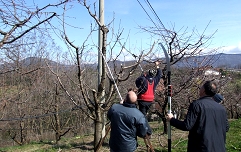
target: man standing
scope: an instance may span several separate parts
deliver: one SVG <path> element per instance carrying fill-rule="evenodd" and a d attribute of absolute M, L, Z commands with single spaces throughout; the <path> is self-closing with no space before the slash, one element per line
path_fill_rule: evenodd
<path fill-rule="evenodd" d="M 151 104 L 153 103 L 154 99 L 155 90 L 162 76 L 162 72 L 159 66 L 160 62 L 158 61 L 155 62 L 156 68 L 156 70 L 154 69 L 149 70 L 147 74 L 144 74 L 136 79 L 135 83 L 137 88 L 138 88 L 138 102 L 139 110 L 146 116 L 147 113 L 150 108 Z"/>
<path fill-rule="evenodd" d="M 108 119 L 111 121 L 111 130 L 109 144 L 111 151 L 112 152 L 132 152 L 136 150 L 137 146 L 137 136 L 144 138 L 147 134 L 151 134 L 151 132 L 148 132 L 149 125 L 145 117 L 136 107 L 137 96 L 134 91 L 129 91 L 125 99 L 123 104 L 114 104 L 109 110 L 107 114 Z"/>
<path fill-rule="evenodd" d="M 188 112 L 184 121 L 180 121 L 174 118 L 172 114 L 167 114 L 167 119 L 171 125 L 181 130 L 185 131 L 189 131 L 187 152 L 225 152 L 226 150 L 225 146 L 226 138 L 226 133 L 229 129 L 229 125 L 227 119 L 226 111 L 224 107 L 216 102 L 214 102 L 212 97 L 216 94 L 217 90 L 217 84 L 213 81 L 206 81 L 200 89 L 199 96 L 201 97 L 197 100 L 192 102 L 189 107 Z"/>

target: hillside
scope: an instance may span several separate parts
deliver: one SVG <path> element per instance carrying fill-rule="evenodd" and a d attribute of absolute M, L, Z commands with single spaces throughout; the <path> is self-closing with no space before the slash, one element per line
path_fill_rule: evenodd
<path fill-rule="evenodd" d="M 196 67 L 201 65 L 197 63 L 201 63 L 203 64 L 200 66 L 204 66 L 209 65 L 215 67 L 213 68 L 219 67 L 231 69 L 240 69 L 241 67 L 241 54 L 227 54 L 222 53 L 218 54 L 210 55 L 188 57 L 184 58 L 175 64 L 176 67 L 186 67 L 186 66 L 188 62 L 189 67 Z M 52 61 L 47 59 L 43 59 L 35 57 L 29 57 L 20 61 L 20 65 L 24 66 L 37 65 L 46 65 L 46 63 L 47 63 L 52 66 L 59 66 L 66 67 L 71 67 L 71 65 L 67 65 L 59 64 L 55 61 Z M 114 64 L 118 66 L 123 65 L 130 65 L 136 62 L 135 60 L 126 61 L 122 61 L 118 60 L 114 62 L 112 62 L 108 65 L 112 68 Z M 0 65 L 1 68 L 5 67 L 13 68 L 15 64 L 11 63 L 5 63 Z M 91 64 L 85 63 L 85 66 L 95 68 L 97 67 L 97 63 Z M 141 64 L 143 65 L 148 64 L 144 60 Z M 160 59 L 164 61 L 165 63 L 165 61 L 164 57 Z"/>
<path fill-rule="evenodd" d="M 241 67 L 241 54 L 229 54 L 219 53 L 221 54 L 209 55 L 201 56 L 197 56 L 193 57 L 185 58 L 176 64 L 176 66 L 183 67 L 187 63 L 193 67 L 201 66 L 200 65 L 201 62 L 202 64 L 202 66 L 207 65 L 209 65 L 216 68 L 219 67 L 226 68 L 231 69 L 229 68 L 240 69 Z"/>

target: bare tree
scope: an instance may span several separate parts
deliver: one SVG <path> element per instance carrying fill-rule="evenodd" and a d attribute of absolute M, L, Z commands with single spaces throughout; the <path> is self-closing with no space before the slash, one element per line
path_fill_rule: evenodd
<path fill-rule="evenodd" d="M 239 89 L 240 91 L 241 84 L 239 79 L 240 77 L 240 73 L 237 71 L 228 71 L 227 69 L 226 73 L 227 72 L 226 76 L 222 78 L 222 84 L 220 89 L 220 93 L 223 95 L 224 99 L 225 100 L 221 103 L 226 107 L 228 116 L 231 119 L 239 119 L 241 115 L 241 100 L 240 102 L 241 96 Z"/>
<path fill-rule="evenodd" d="M 11 122 L 6 125 L 10 128 L 19 128 L 20 132 L 16 132 L 10 129 L 9 134 L 14 141 L 20 144 L 25 144 L 28 140 L 28 128 L 35 128 L 32 135 L 35 134 L 40 135 L 44 134 L 44 129 L 54 129 L 56 144 L 61 138 L 61 137 L 72 131 L 76 135 L 79 129 L 84 128 L 86 124 L 90 128 L 94 127 L 94 149 L 96 152 L 101 145 L 104 137 L 102 133 L 105 123 L 105 116 L 106 112 L 113 103 L 121 102 L 121 96 L 126 93 L 127 89 L 135 86 L 134 82 L 141 72 L 145 71 L 154 66 L 153 61 L 161 58 L 155 54 L 161 54 L 163 50 L 153 49 L 158 46 L 157 42 L 162 42 L 168 50 L 172 69 L 171 82 L 173 86 L 173 109 L 181 116 L 181 111 L 187 107 L 192 100 L 196 99 L 198 95 L 198 89 L 203 81 L 207 79 L 218 79 L 220 83 L 227 84 L 227 81 L 220 78 L 210 77 L 206 77 L 203 73 L 204 69 L 210 66 L 215 61 L 212 56 L 198 59 L 196 57 L 201 55 L 208 47 L 213 35 L 205 36 L 205 29 L 200 35 L 195 28 L 191 34 L 187 33 L 187 29 L 170 29 L 155 27 L 142 27 L 140 28 L 152 36 L 158 37 L 158 41 L 154 42 L 145 50 L 141 50 L 139 54 L 135 54 L 127 49 L 125 45 L 129 38 L 122 38 L 123 29 L 119 28 L 115 34 L 111 26 L 114 20 L 105 25 L 101 25 L 97 16 L 95 8 L 95 3 L 91 6 L 84 1 L 64 1 L 54 4 L 49 4 L 39 8 L 36 6 L 26 6 L 25 0 L 19 0 L 15 1 L 9 0 L 1 1 L 0 17 L 2 25 L 0 30 L 1 36 L 0 47 L 5 58 L 1 58 L 2 63 L 7 63 L 5 67 L 1 67 L 0 74 L 3 93 L 1 97 L 0 110 L 1 108 L 0 117 L 5 119 L 7 114 L 10 118 L 14 118 L 18 117 L 20 121 L 16 123 Z M 45 54 L 48 44 L 43 42 L 46 37 L 49 27 L 59 32 L 67 46 L 68 54 L 63 55 L 65 62 L 72 63 L 68 66 L 64 66 L 47 64 L 42 64 L 48 61 L 42 59 L 28 66 L 24 65 L 23 59 L 30 54 L 30 50 L 34 51 L 33 56 L 49 56 Z M 75 28 L 81 29 L 81 27 L 74 27 L 68 23 L 66 17 L 70 17 L 65 14 L 71 8 L 73 3 L 87 11 L 92 21 L 90 24 L 89 33 L 81 43 L 75 41 L 75 39 L 68 33 L 67 26 L 71 26 Z M 167 98 L 166 94 L 167 82 L 167 71 L 165 59 L 162 58 L 163 64 L 163 78 L 160 82 L 156 90 L 156 100 L 158 107 L 156 111 L 162 119 L 165 127 L 164 134 L 167 131 L 165 118 L 167 105 Z M 96 60 L 98 51 L 102 56 L 102 61 L 105 65 L 102 68 L 102 73 L 104 73 L 98 86 L 97 78 L 99 74 L 96 69 Z M 235 97 L 232 104 L 226 106 L 230 108 L 230 113 L 239 117 L 238 108 L 240 96 Z M 102 48 L 98 48 L 98 46 L 93 38 L 98 30 L 102 30 L 102 36 L 105 41 Z M 60 5 L 63 10 L 63 19 L 55 12 L 49 12 L 47 8 L 59 7 Z M 127 51 L 129 56 L 133 56 L 133 61 L 120 61 L 123 50 Z M 57 29 L 52 21 L 57 17 L 62 23 L 63 29 Z M 66 114 L 63 112 L 67 107 L 72 110 Z M 237 85 L 233 90 L 239 90 Z M 17 111 L 11 111 L 11 108 L 17 109 Z M 54 52 L 59 48 L 53 47 Z M 213 48 L 209 53 L 217 50 Z M 139 70 L 141 64 L 143 71 Z M 90 118 L 93 122 L 87 122 Z M 2 122 L 0 125 L 6 127 Z M 117 53 L 116 48 L 120 50 Z M 53 78 L 53 74 L 57 80 Z M 44 117 L 37 117 L 39 115 Z"/>
<path fill-rule="evenodd" d="M 89 34 L 80 46 L 78 46 L 67 32 L 66 27 L 68 25 L 65 21 L 65 14 L 63 20 L 63 36 L 69 49 L 74 52 L 76 71 L 77 80 L 73 79 L 74 85 L 75 83 L 81 94 L 81 97 L 78 99 L 73 91 L 69 90 L 69 86 L 63 83 L 63 79 L 59 73 L 53 72 L 56 76 L 62 88 L 66 93 L 74 104 L 91 119 L 94 121 L 94 148 L 96 152 L 101 144 L 101 140 L 104 136 L 102 133 L 104 127 L 105 117 L 105 113 L 113 103 L 118 102 L 122 102 L 121 96 L 126 92 L 129 86 L 133 88 L 133 84 L 128 84 L 128 86 L 123 86 L 124 82 L 128 80 L 132 77 L 136 70 L 139 63 L 143 60 L 142 56 L 138 61 L 133 61 L 128 63 L 124 62 L 120 65 L 118 62 L 119 57 L 122 53 L 124 46 L 118 46 L 121 48 L 116 57 L 113 56 L 113 51 L 116 46 L 122 43 L 119 41 L 123 31 L 121 28 L 117 33 L 112 33 L 112 41 L 108 42 L 103 42 L 107 44 L 106 46 L 104 43 L 102 48 L 98 48 L 94 41 L 93 44 L 89 44 L 91 37 L 95 31 L 99 28 L 102 30 L 104 40 L 110 40 L 105 36 L 109 35 L 109 31 L 110 25 L 101 25 L 96 13 L 91 11 L 91 4 L 89 5 L 84 1 L 79 1 L 80 6 L 84 7 L 94 22 L 93 26 L 90 27 L 90 32 Z M 104 73 L 98 86 L 96 80 L 99 73 L 94 73 L 93 67 L 85 63 L 88 58 L 88 52 L 93 51 L 97 52 L 99 51 L 102 56 L 102 61 L 104 64 L 102 68 L 102 73 Z M 68 10 L 68 5 L 65 5 L 64 12 Z M 148 55 L 152 50 L 151 50 L 142 55 Z M 92 60 L 97 57 L 92 55 Z M 105 95 L 101 94 L 104 90 Z M 92 7 L 95 8 L 95 3 Z M 105 99 L 103 104 L 103 98 Z"/>
<path fill-rule="evenodd" d="M 43 24 L 48 24 L 48 21 L 54 17 L 58 15 L 54 12 L 45 12 L 46 9 L 50 7 L 56 7 L 61 5 L 67 2 L 68 1 L 64 1 L 56 4 L 50 4 L 45 6 L 41 8 L 35 7 L 36 8 L 27 7 L 26 5 L 27 3 L 23 0 L 18 0 L 14 1 L 10 0 L 1 0 L 0 3 L 1 7 L 0 12 L 0 19 L 2 24 L 2 28 L 0 29 L 1 39 L 0 44 L 0 48 L 7 44 L 11 44 L 22 37 L 29 33 L 29 32 L 37 29 Z"/>
<path fill-rule="evenodd" d="M 179 115 L 183 108 L 187 108 L 190 103 L 194 100 L 198 98 L 198 89 L 203 82 L 208 79 L 215 79 L 213 78 L 209 78 L 204 75 L 204 69 L 212 65 L 216 60 L 211 56 L 202 57 L 202 55 L 209 54 L 207 55 L 215 54 L 218 48 L 216 48 L 209 50 L 208 46 L 209 46 L 215 32 L 210 35 L 205 35 L 206 28 L 200 34 L 197 29 L 193 29 L 191 33 L 188 32 L 188 28 L 176 29 L 174 27 L 170 29 L 165 28 L 161 22 L 161 26 L 149 27 L 141 27 L 144 31 L 148 32 L 159 39 L 159 42 L 163 43 L 167 49 L 171 65 L 171 85 L 173 86 L 172 95 L 172 111 L 176 111 Z M 163 69 L 163 84 L 159 84 L 165 87 L 159 87 L 159 90 L 157 90 L 157 100 L 159 107 L 157 111 L 162 119 L 164 124 L 164 133 L 167 133 L 166 122 L 165 118 L 167 107 L 167 100 L 166 91 L 163 91 L 163 88 L 167 88 L 167 75 L 166 66 Z M 156 51 L 161 51 L 160 49 Z"/>
<path fill-rule="evenodd" d="M 40 96 L 41 92 L 35 93 L 36 86 L 35 82 L 41 82 L 40 78 L 41 78 L 44 67 L 42 58 L 48 56 L 46 52 L 47 42 L 43 41 L 48 39 L 44 36 L 46 35 L 50 20 L 58 17 L 57 12 L 48 11 L 48 9 L 60 6 L 68 1 L 63 1 L 53 4 L 49 4 L 39 8 L 37 5 L 29 3 L 23 0 L 1 0 L 0 3 L 1 7 L 0 12 L 1 27 L 0 32 L 1 36 L 0 39 L 1 57 L 1 61 L 3 64 L 1 67 L 1 75 L 2 79 L 1 84 L 5 93 L 1 95 L 1 100 L 4 100 L 2 115 L 6 117 L 2 118 L 11 121 L 19 117 L 19 122 L 20 134 L 11 130 L 9 130 L 9 134 L 13 140 L 20 144 L 24 144 L 27 140 L 27 133 L 31 125 L 32 121 L 30 121 L 25 117 L 30 117 L 37 114 L 34 109 L 38 107 L 35 103 L 29 101 L 36 101 L 37 96 Z M 10 128 L 15 128 L 17 123 L 9 123 Z M 28 57 L 33 57 L 28 59 L 24 59 Z M 8 90 L 13 90 L 9 92 L 5 92 Z M 11 112 L 12 107 L 15 110 Z M 36 55 L 39 59 L 35 59 Z M 6 118 L 7 114 L 8 118 Z"/>

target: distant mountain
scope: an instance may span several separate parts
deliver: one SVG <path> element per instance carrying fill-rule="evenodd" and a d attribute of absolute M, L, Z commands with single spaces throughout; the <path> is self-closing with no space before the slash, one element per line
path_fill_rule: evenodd
<path fill-rule="evenodd" d="M 28 57 L 24 59 L 17 62 L 18 61 L 14 62 L 6 62 L 2 64 L 0 64 L 0 70 L 5 71 L 6 69 L 10 70 L 14 70 L 18 69 L 22 67 L 28 67 L 32 66 L 39 67 L 46 67 L 46 63 L 47 64 L 50 66 L 55 67 L 59 66 L 60 67 L 65 67 L 69 65 L 58 64 L 60 63 L 44 58 L 32 57 Z"/>
<path fill-rule="evenodd" d="M 200 56 L 186 57 L 179 61 L 174 65 L 172 66 L 177 67 L 188 67 L 193 67 L 208 66 L 206 65 L 212 66 L 215 68 L 219 67 L 226 68 L 241 69 L 241 54 L 229 54 L 219 53 L 221 54 L 210 55 Z M 60 64 L 57 62 L 46 59 L 34 57 L 29 57 L 25 59 L 24 59 L 19 62 L 22 66 L 26 66 L 35 65 L 42 66 L 46 65 L 46 63 L 51 66 L 56 66 L 68 68 L 73 66 L 71 65 L 66 65 Z M 111 68 L 115 65 L 118 66 L 122 65 L 125 66 L 131 65 L 136 62 L 135 60 L 127 61 L 121 61 L 117 60 L 117 61 L 108 63 Z M 7 67 L 11 68 L 10 69 L 14 68 L 14 64 L 12 63 L 5 63 L 1 65 L 0 64 L 0 68 Z M 86 64 L 85 62 L 85 66 L 87 66 L 90 68 L 95 68 L 98 66 L 97 63 L 93 64 Z M 148 64 L 144 60 L 141 64 L 143 65 Z M 165 62 L 164 58 L 160 59 Z"/>
<path fill-rule="evenodd" d="M 226 68 L 230 68 L 241 69 L 241 54 L 227 54 L 222 53 L 218 54 L 210 55 L 198 56 L 186 57 L 179 61 L 172 66 L 177 67 L 194 67 L 207 66 L 207 65 L 211 66 L 215 68 L 219 67 Z M 124 61 L 126 62 L 120 61 L 115 61 L 116 66 L 117 65 L 122 64 L 129 65 L 134 63 L 135 62 L 137 61 L 133 60 L 131 61 Z M 147 62 L 144 61 L 140 64 L 144 65 L 148 63 Z M 165 59 L 163 58 L 160 59 L 163 60 L 165 63 Z M 109 65 L 112 66 L 113 64 L 113 63 Z"/>
<path fill-rule="evenodd" d="M 46 64 L 46 63 L 52 66 L 54 66 L 58 65 L 58 63 L 54 61 L 49 60 L 44 58 L 31 57 L 27 57 L 29 58 L 26 58 L 20 61 L 20 62 L 23 66 L 38 65 L 45 66 Z"/>
<path fill-rule="evenodd" d="M 217 55 L 217 61 L 212 65 L 215 67 L 226 66 L 224 67 L 231 68 L 239 68 L 240 70 L 241 66 L 241 54 L 226 54 L 220 53 L 222 54 Z"/>
<path fill-rule="evenodd" d="M 181 67 L 185 67 L 187 64 L 192 67 L 204 66 L 208 65 L 213 67 L 215 68 L 219 67 L 226 68 L 233 68 L 240 69 L 241 67 L 241 54 L 227 54 L 222 53 L 218 54 L 212 55 L 196 56 L 183 58 L 180 62 L 176 63 L 175 66 Z"/>

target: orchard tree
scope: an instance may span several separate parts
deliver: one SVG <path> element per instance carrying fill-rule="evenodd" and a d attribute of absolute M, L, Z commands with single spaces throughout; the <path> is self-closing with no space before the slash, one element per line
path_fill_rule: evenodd
<path fill-rule="evenodd" d="M 92 18 L 94 22 L 94 26 L 90 28 L 90 32 L 89 37 L 87 37 L 80 47 L 76 45 L 68 34 L 64 27 L 64 38 L 68 46 L 75 51 L 75 60 L 78 82 L 76 82 L 82 95 L 81 101 L 77 102 L 82 111 L 91 118 L 94 122 L 94 150 L 98 151 L 102 143 L 104 136 L 103 131 L 105 128 L 105 118 L 106 112 L 113 103 L 118 102 L 123 102 L 122 95 L 127 92 L 128 85 L 125 89 L 121 89 L 120 86 L 121 82 L 127 81 L 131 76 L 137 67 L 138 62 L 134 62 L 127 64 L 125 63 L 121 66 L 116 64 L 118 57 L 114 58 L 111 55 L 114 49 L 118 43 L 114 43 L 111 47 L 110 43 L 112 42 L 107 42 L 107 37 L 109 34 L 109 25 L 101 25 L 96 13 L 91 12 L 91 6 L 84 1 L 83 2 L 79 2 L 79 4 L 85 7 L 89 14 Z M 101 54 L 102 62 L 103 63 L 101 71 L 103 74 L 98 85 L 97 81 L 99 73 L 89 71 L 88 65 L 84 64 L 85 60 L 87 57 L 87 52 L 93 51 L 97 52 L 95 50 Z M 92 45 L 87 43 L 94 32 L 94 31 L 98 31 L 98 27 L 102 31 L 103 35 L 101 35 L 103 40 L 102 48 L 99 48 L 95 41 Z M 120 29 L 119 33 L 112 33 L 113 39 L 112 41 L 119 42 L 122 32 Z M 107 57 L 107 52 L 108 51 L 110 56 Z M 119 55 L 121 54 L 123 50 L 120 50 Z M 96 5 L 92 5 L 93 8 Z M 107 50 L 108 47 L 111 50 Z M 94 59 L 97 59 L 96 55 Z M 75 103 L 75 99 L 71 98 L 73 99 Z"/>
<path fill-rule="evenodd" d="M 195 28 L 191 33 L 187 33 L 187 29 L 168 29 L 163 26 L 159 27 L 142 27 L 140 28 L 158 40 L 151 45 L 149 49 L 143 50 L 138 54 L 134 54 L 125 47 L 125 43 L 121 38 L 123 29 L 119 29 L 117 33 L 110 33 L 111 24 L 102 25 L 100 22 L 95 9 L 95 4 L 89 4 L 85 1 L 78 1 L 75 6 L 80 5 L 84 7 L 93 21 L 90 26 L 89 33 L 84 41 L 80 45 L 75 42 L 75 39 L 71 37 L 67 29 L 68 24 L 65 13 L 71 8 L 71 5 L 65 5 L 63 16 L 63 25 L 62 36 L 66 43 L 75 62 L 77 72 L 76 75 L 78 80 L 74 83 L 78 86 L 81 93 L 81 97 L 80 100 L 72 97 L 75 95 L 70 94 L 69 88 L 62 83 L 61 76 L 57 73 L 55 73 L 62 87 L 69 96 L 73 103 L 74 103 L 87 115 L 94 121 L 95 136 L 94 143 L 95 151 L 97 151 L 104 135 L 100 133 L 104 130 L 104 125 L 103 125 L 105 113 L 114 102 L 120 102 L 121 100 L 119 96 L 123 95 L 127 88 L 124 84 L 128 81 L 133 80 L 133 76 L 137 77 L 137 69 L 141 63 L 146 63 L 150 65 L 153 63 L 153 59 L 158 59 L 161 58 L 155 55 L 164 52 L 160 49 L 152 49 L 158 46 L 159 41 L 166 47 L 171 65 L 171 71 L 173 72 L 171 76 L 171 83 L 173 86 L 173 108 L 180 112 L 184 104 L 188 105 L 193 100 L 197 98 L 199 86 L 206 80 L 202 68 L 206 68 L 214 62 L 211 58 L 204 58 L 197 60 L 191 57 L 201 56 L 202 52 L 207 50 L 214 33 L 208 36 L 204 34 L 205 30 L 200 34 Z M 163 81 L 159 84 L 164 86 L 159 88 L 157 95 L 159 97 L 157 101 L 161 108 L 159 112 L 162 117 L 163 122 L 166 124 L 165 115 L 166 113 L 167 97 L 164 89 L 167 87 L 167 68 L 165 59 L 163 59 Z M 104 63 L 101 70 L 103 74 L 99 83 L 96 81 L 99 73 L 92 71 L 90 75 L 90 69 L 89 64 L 85 64 L 87 60 L 92 61 L 98 59 L 92 52 L 100 53 L 102 57 L 102 63 Z M 134 57 L 132 62 L 124 62 L 120 65 L 117 64 L 121 54 L 123 54 L 123 50 L 128 51 L 130 55 Z M 102 32 L 103 43 L 101 49 L 92 38 L 100 28 Z M 113 56 L 115 47 L 121 48 L 117 56 Z M 208 51 L 207 54 L 211 54 L 211 52 L 216 52 L 217 48 Z M 181 63 L 186 66 L 179 67 L 178 63 Z M 184 103 L 176 102 L 175 101 L 184 100 Z M 165 134 L 167 130 L 165 125 L 164 132 Z M 134 83 L 131 83 L 130 87 L 133 87 Z M 191 70 L 184 70 L 188 67 Z M 108 39 L 109 35 L 113 39 Z M 120 95 L 118 94 L 120 89 L 121 90 Z M 92 77 L 87 77 L 91 75 Z"/>
<path fill-rule="evenodd" d="M 152 67 L 155 60 L 160 59 L 156 54 L 164 54 L 162 50 L 158 47 L 158 42 L 163 43 L 168 51 L 171 67 L 171 83 L 173 86 L 173 109 L 179 112 L 197 97 L 198 93 L 198 88 L 206 78 L 203 74 L 203 68 L 207 67 L 213 63 L 212 58 L 204 58 L 197 60 L 192 56 L 198 56 L 208 47 L 213 35 L 207 36 L 203 33 L 199 34 L 196 29 L 191 33 L 187 33 L 186 29 L 167 29 L 163 26 L 149 27 L 139 27 L 143 30 L 158 40 L 150 45 L 147 49 L 141 50 L 139 54 L 135 54 L 127 49 L 125 45 L 129 38 L 123 38 L 124 28 L 115 29 L 113 25 L 114 20 L 107 24 L 102 25 L 96 12 L 96 4 L 89 4 L 84 0 L 67 0 L 41 6 L 42 3 L 30 5 L 23 0 L 0 0 L 1 7 L 0 12 L 1 27 L 0 30 L 1 35 L 0 40 L 1 55 L 5 57 L 0 59 L 4 63 L 15 63 L 12 67 L 7 66 L 1 69 L 1 75 L 4 75 L 3 79 L 8 81 L 1 82 L 5 87 L 7 82 L 18 87 L 17 92 L 12 92 L 8 97 L 14 96 L 10 99 L 22 104 L 8 104 L 9 99 L 5 97 L 1 105 L 1 116 L 5 116 L 7 107 L 10 115 L 15 116 L 9 107 L 16 107 L 18 116 L 23 119 L 27 114 L 35 114 L 47 112 L 54 113 L 52 119 L 47 120 L 48 126 L 52 125 L 56 134 L 56 142 L 71 129 L 67 123 L 72 120 L 66 118 L 64 125 L 61 125 L 59 111 L 64 108 L 60 105 L 66 105 L 66 100 L 73 105 L 75 109 L 80 109 L 79 116 L 87 117 L 94 121 L 94 148 L 96 152 L 101 145 L 104 137 L 105 123 L 105 116 L 106 112 L 113 103 L 122 102 L 122 96 L 126 93 L 129 88 L 133 88 L 135 79 L 143 72 Z M 47 41 L 51 39 L 53 32 L 56 32 L 64 41 L 68 50 L 63 56 L 65 63 L 71 63 L 72 65 L 62 69 L 47 64 L 52 74 L 44 72 L 42 64 L 25 69 L 19 64 L 22 59 L 30 54 L 27 50 L 36 49 L 35 55 L 45 56 Z M 160 108 L 158 111 L 165 125 L 165 116 L 167 101 L 166 91 L 167 83 L 167 69 L 165 59 L 162 58 L 163 64 L 163 79 L 157 89 L 156 100 Z M 81 24 L 77 26 L 73 25 L 69 22 L 69 18 L 76 18 L 83 21 L 83 14 L 67 14 L 73 7 L 77 7 L 86 11 L 85 20 L 88 15 L 91 21 L 88 29 L 89 33 L 86 35 L 76 32 L 77 38 L 73 36 L 72 32 L 68 30 L 71 27 L 78 31 L 82 29 Z M 28 125 L 21 119 L 20 125 L 21 129 L 20 136 L 20 140 L 15 132 L 9 132 L 13 140 L 22 145 L 26 140 L 26 132 L 23 131 Z M 96 63 L 98 52 L 101 56 L 102 64 L 100 82 L 97 81 L 100 73 L 97 72 Z M 103 42 L 100 49 L 95 39 L 98 30 L 101 30 Z M 23 94 L 32 93 L 31 99 L 37 102 L 31 105 L 24 103 L 28 98 Z M 133 56 L 133 61 L 120 61 L 123 54 L 126 56 Z M 28 88 L 28 93 L 24 92 L 28 87 L 22 87 L 23 83 L 27 86 L 31 83 L 31 87 Z M 40 107 L 38 112 L 34 111 L 32 107 Z M 80 37 L 84 37 L 82 42 L 75 41 Z M 62 25 L 62 28 L 57 27 L 56 20 Z M 55 75 L 57 82 L 51 76 L 51 74 Z M 84 123 L 84 119 L 78 123 Z M 209 53 L 215 51 L 213 48 Z M 166 126 L 163 131 L 166 132 Z M 75 72 L 75 76 L 71 75 Z M 181 103 L 177 101 L 185 101 Z M 31 122 L 37 126 L 35 122 Z M 23 82 L 23 77 L 26 81 Z M 42 96 L 45 96 L 44 101 Z"/>
<path fill-rule="evenodd" d="M 4 101 L 1 113 L 1 118 L 5 121 L 11 121 L 0 126 L 3 126 L 8 129 L 8 133 L 15 142 L 21 145 L 28 142 L 30 132 L 29 130 L 35 122 L 28 118 L 32 118 L 39 113 L 34 110 L 40 107 L 37 104 L 41 103 L 37 100 L 41 93 L 36 91 L 41 88 L 35 86 L 41 86 L 41 79 L 46 68 L 43 64 L 45 62 L 44 58 L 48 57 L 47 50 L 47 46 L 50 46 L 52 41 L 47 35 L 47 29 L 51 20 L 58 17 L 57 13 L 52 11 L 48 11 L 48 9 L 54 8 L 62 5 L 68 1 L 59 2 L 54 4 L 49 4 L 42 7 L 38 7 L 35 5 L 22 0 L 0 0 L 0 18 L 1 22 L 0 31 L 1 65 L 0 73 L 1 79 L 1 96 L 1 100 Z"/>
<path fill-rule="evenodd" d="M 144 31 L 149 32 L 152 36 L 156 38 L 158 42 L 161 42 L 167 50 L 168 55 L 168 59 L 165 59 L 170 61 L 171 71 L 172 98 L 172 112 L 175 112 L 179 115 L 181 115 L 182 111 L 188 107 L 191 102 L 199 97 L 199 89 L 202 84 L 205 80 L 220 79 L 220 77 L 216 78 L 215 76 L 208 77 L 204 74 L 206 69 L 212 66 L 212 64 L 216 61 L 213 55 L 217 52 L 218 48 L 209 49 L 208 46 L 210 46 L 214 33 L 207 35 L 205 33 L 208 26 L 201 33 L 196 29 L 190 30 L 187 28 L 176 29 L 174 26 L 168 29 L 163 25 L 161 21 L 157 19 L 155 22 L 154 27 L 146 27 L 140 26 Z M 156 101 L 158 104 L 158 108 L 156 111 L 162 119 L 164 126 L 164 133 L 167 133 L 166 116 L 168 102 L 167 97 L 167 73 L 168 73 L 166 63 L 163 69 L 163 82 L 160 82 L 160 86 L 157 88 Z M 156 53 L 154 54 L 159 54 L 163 51 L 160 46 Z"/>

